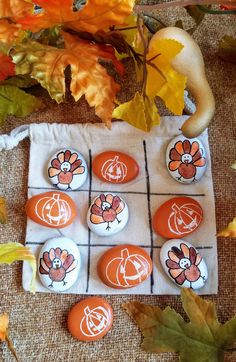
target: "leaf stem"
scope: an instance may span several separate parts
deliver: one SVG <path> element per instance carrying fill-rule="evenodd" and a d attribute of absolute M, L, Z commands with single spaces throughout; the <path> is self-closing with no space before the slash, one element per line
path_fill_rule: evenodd
<path fill-rule="evenodd" d="M 161 10 L 167 9 L 173 7 L 183 7 L 191 5 L 197 5 L 216 4 L 222 4 L 222 0 L 177 0 L 175 1 L 170 1 L 163 3 L 152 5 L 136 5 L 134 8 L 134 12 L 138 14 L 142 13 L 146 11 Z M 232 5 L 232 0 L 231 1 L 227 0 L 223 0 L 224 5 Z"/>
<path fill-rule="evenodd" d="M 234 348 L 225 349 L 226 352 L 236 352 L 236 347 Z"/>
<path fill-rule="evenodd" d="M 151 14 L 145 13 L 144 12 L 143 16 L 149 17 L 155 20 L 160 23 L 163 27 L 167 27 L 167 25 L 158 18 L 155 16 Z"/>
<path fill-rule="evenodd" d="M 12 342 L 8 335 L 6 337 L 6 341 L 9 349 L 12 353 L 16 361 L 16 362 L 20 362 L 18 358 Z"/>
<path fill-rule="evenodd" d="M 148 47 L 148 43 L 145 38 L 144 36 L 142 24 L 142 17 L 139 15 L 138 14 L 137 21 L 137 25 L 139 34 L 143 44 L 144 49 L 143 58 L 143 77 L 142 92 L 144 100 L 145 100 L 146 96 L 147 74 L 148 76 L 147 69 L 147 59 Z"/>
<path fill-rule="evenodd" d="M 130 27 L 116 28 L 115 27 L 111 30 L 114 31 L 123 31 L 137 29 L 137 26 L 130 26 Z"/>

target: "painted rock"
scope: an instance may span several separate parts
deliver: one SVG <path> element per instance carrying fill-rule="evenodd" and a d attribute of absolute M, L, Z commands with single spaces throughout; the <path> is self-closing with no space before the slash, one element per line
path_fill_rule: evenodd
<path fill-rule="evenodd" d="M 181 287 L 196 289 L 198 289 L 204 286 L 206 282 L 208 275 L 207 267 L 203 259 L 195 248 L 189 243 L 185 241 L 178 239 L 173 239 L 164 243 L 160 251 L 160 260 L 163 268 L 166 273 L 174 283 Z"/>
<path fill-rule="evenodd" d="M 128 221 L 129 214 L 128 207 L 124 200 L 120 197 L 114 194 L 108 193 L 103 193 L 94 199 L 88 211 L 87 218 L 88 227 L 96 234 L 102 236 L 111 236 L 120 231 L 124 228 Z"/>
<path fill-rule="evenodd" d="M 152 261 L 150 257 L 145 250 L 140 247 L 134 245 L 124 244 L 112 248 L 105 252 L 100 259 L 98 263 L 98 274 L 102 281 L 107 285 L 113 288 L 120 289 L 131 288 L 136 286 L 140 284 L 146 280 L 150 275 L 152 271 Z"/>
<path fill-rule="evenodd" d="M 206 169 L 206 156 L 204 147 L 200 140 L 196 138 L 190 139 L 185 138 L 182 134 L 171 140 L 167 148 L 166 155 L 166 162 L 168 170 L 171 176 L 176 180 L 181 183 L 190 183 L 199 181 L 203 175 Z"/>
<path fill-rule="evenodd" d="M 133 158 L 126 154 L 121 152 L 115 151 L 106 151 L 96 156 L 93 161 L 92 168 L 95 175 L 103 181 L 116 184 L 122 183 L 126 183 L 136 178 L 139 172 L 139 167 L 137 163 Z"/>
<path fill-rule="evenodd" d="M 51 183 L 55 186 L 61 190 L 65 191 L 70 190 L 74 190 L 78 189 L 83 185 L 86 180 L 88 172 L 86 162 L 84 158 L 81 154 L 76 151 L 72 149 L 62 149 L 52 156 L 49 162 L 48 169 L 48 176 Z"/>
<path fill-rule="evenodd" d="M 105 299 L 97 297 L 90 297 L 81 301 L 73 306 L 68 315 L 67 323 L 70 333 L 78 340 L 88 342 L 98 340 L 104 337 L 111 328 L 113 321 L 113 311 L 111 307 Z"/>
<path fill-rule="evenodd" d="M 27 216 L 37 223 L 51 228 L 62 228 L 67 226 L 71 224 L 76 216 L 76 206 L 73 200 L 66 194 L 58 191 L 52 191 L 40 194 L 39 194 L 32 197 L 28 200 L 25 207 Z"/>
<path fill-rule="evenodd" d="M 193 232 L 197 229 L 201 222 L 203 217 L 203 211 L 199 203 L 193 199 L 189 197 L 176 197 L 167 201 L 160 206 L 154 215 L 153 220 L 153 227 L 156 233 L 166 238 L 180 238 Z"/>
<path fill-rule="evenodd" d="M 80 268 L 81 261 L 80 254 L 78 247 L 74 241 L 66 237 L 58 237 L 47 240 L 40 251 L 39 255 L 38 264 L 39 266 L 38 271 L 40 279 L 43 285 L 47 288 L 54 292 L 63 292 L 65 291 L 74 285 L 78 277 Z"/>

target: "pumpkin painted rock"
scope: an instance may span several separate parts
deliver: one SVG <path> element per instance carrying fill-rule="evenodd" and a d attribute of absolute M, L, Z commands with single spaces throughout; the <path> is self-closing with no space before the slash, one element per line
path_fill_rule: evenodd
<path fill-rule="evenodd" d="M 113 321 L 113 311 L 111 307 L 105 299 L 97 297 L 90 297 L 81 301 L 73 306 L 68 315 L 67 323 L 70 333 L 78 340 L 88 342 L 98 340 L 104 337 L 111 328 Z"/>
<path fill-rule="evenodd" d="M 180 238 L 193 232 L 197 229 L 201 222 L 203 218 L 203 211 L 199 203 L 195 200 L 189 197 L 176 197 L 167 201 L 159 207 L 154 215 L 153 220 L 153 227 L 156 233 L 166 238 Z"/>
<path fill-rule="evenodd" d="M 98 262 L 98 272 L 99 276 L 104 283 L 109 286 L 113 288 L 122 289 L 135 287 L 145 281 L 150 275 L 152 271 L 152 261 L 149 255 L 140 247 L 134 245 L 124 244 L 112 248 L 105 252 Z"/>
<path fill-rule="evenodd" d="M 49 162 L 48 169 L 48 176 L 51 183 L 55 186 L 61 190 L 65 191 L 70 190 L 74 190 L 78 189 L 83 185 L 86 180 L 88 173 L 86 161 L 82 155 L 76 151 L 72 149 L 62 149 L 52 156 Z"/>
<path fill-rule="evenodd" d="M 76 206 L 73 200 L 67 194 L 57 191 L 51 191 L 45 193 L 39 194 L 32 197 L 27 201 L 26 206 L 26 212 L 27 216 L 37 223 L 51 228 L 62 228 L 67 226 L 71 224 L 76 216 Z"/>
<path fill-rule="evenodd" d="M 176 180 L 181 183 L 189 184 L 190 183 L 199 181 L 203 175 L 206 169 L 206 155 L 204 147 L 201 141 L 197 138 L 189 139 L 185 138 L 182 134 L 171 140 L 167 148 L 166 155 L 166 162 L 168 170 L 171 176 Z"/>
<path fill-rule="evenodd" d="M 98 155 L 94 158 L 92 168 L 95 175 L 103 181 L 116 184 L 122 183 L 126 183 L 136 178 L 139 172 L 139 167 L 137 163 L 133 158 L 126 154 L 121 152 L 115 151 L 107 151 Z"/>
<path fill-rule="evenodd" d="M 205 262 L 196 249 L 189 243 L 185 241 L 177 239 L 173 239 L 164 243 L 160 251 L 160 258 L 161 264 L 165 272 L 174 283 L 181 287 L 196 289 L 198 289 L 204 286 L 206 282 L 208 275 L 208 271 Z"/>
<path fill-rule="evenodd" d="M 50 239 L 43 245 L 39 254 L 39 258 L 38 263 L 39 267 L 38 271 L 40 279 L 43 285 L 47 288 L 54 292 L 63 292 L 68 289 L 74 285 L 78 278 L 80 267 L 81 262 L 80 257 L 80 253 L 78 247 L 74 241 L 68 238 L 64 237 L 59 237 Z"/>
<path fill-rule="evenodd" d="M 128 207 L 124 200 L 120 197 L 114 194 L 110 193 L 103 193 L 94 199 L 88 211 L 87 218 L 88 227 L 95 233 L 102 236 L 110 236 L 120 231 L 124 228 L 128 221 L 129 214 Z"/>

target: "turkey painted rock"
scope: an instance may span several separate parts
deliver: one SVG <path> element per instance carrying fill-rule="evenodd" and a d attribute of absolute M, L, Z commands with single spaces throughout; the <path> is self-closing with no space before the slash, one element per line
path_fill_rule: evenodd
<path fill-rule="evenodd" d="M 156 233 L 166 238 L 172 239 L 173 238 L 180 238 L 192 233 L 197 229 L 201 222 L 203 218 L 203 211 L 199 203 L 195 200 L 189 197 L 182 196 L 173 198 L 167 201 L 160 206 L 155 213 L 153 219 L 153 227 Z"/>
<path fill-rule="evenodd" d="M 66 194 L 62 192 L 58 191 L 51 191 L 45 193 L 39 194 L 32 197 L 27 201 L 25 208 L 27 216 L 35 222 L 41 225 L 52 228 L 63 228 L 71 224 L 74 220 L 77 214 L 76 210 L 76 206 L 73 200 Z"/>
<path fill-rule="evenodd" d="M 112 248 L 105 252 L 100 259 L 98 263 L 98 274 L 101 279 L 103 283 L 113 288 L 120 289 L 132 288 L 140 284 L 146 280 L 150 275 L 152 271 L 152 261 L 150 257 L 145 250 L 140 247 L 134 245 L 124 244 Z"/>
<path fill-rule="evenodd" d="M 139 167 L 137 163 L 133 158 L 126 154 L 121 152 L 115 151 L 108 151 L 101 153 L 94 158 L 92 166 L 93 171 L 96 176 L 103 181 L 115 184 L 120 184 L 129 182 L 137 177 L 139 171 Z"/>
<path fill-rule="evenodd" d="M 113 319 L 113 311 L 110 305 L 105 299 L 97 297 L 90 297 L 81 301 L 73 306 L 68 315 L 67 322 L 68 328 L 71 334 L 77 339 L 81 341 L 88 342 L 98 340 L 104 337 L 112 327 Z"/>
<path fill-rule="evenodd" d="M 167 148 L 166 155 L 166 162 L 168 170 L 171 176 L 178 182 L 188 184 L 199 181 L 205 172 L 207 163 L 205 149 L 202 143 L 198 138 L 188 139 L 181 134 L 171 140 Z"/>
<path fill-rule="evenodd" d="M 38 272 L 41 282 L 45 287 L 54 292 L 63 292 L 67 290 L 73 286 L 77 280 L 79 274 L 81 261 L 79 248 L 74 241 L 66 237 L 58 237 L 47 240 L 41 249 L 39 254 L 38 265 Z"/>
<path fill-rule="evenodd" d="M 48 169 L 48 176 L 51 183 L 59 189 L 64 191 L 71 190 L 77 190 L 83 185 L 86 180 L 88 173 L 87 165 L 85 160 L 83 156 L 78 152 L 70 148 L 60 150 L 52 156 L 49 162 Z"/>
<path fill-rule="evenodd" d="M 87 218 L 87 222 L 88 226 L 92 231 L 98 235 L 103 236 L 110 236 L 116 234 L 124 228 L 128 221 L 129 213 L 127 204 L 125 202 L 121 197 L 111 193 L 102 193 L 94 199 L 88 211 Z"/>
<path fill-rule="evenodd" d="M 161 264 L 165 272 L 172 281 L 177 285 L 181 287 L 196 289 L 202 288 L 205 284 L 208 277 L 208 272 L 207 267 L 203 258 L 201 257 L 196 248 L 195 248 L 189 243 L 185 241 L 178 239 L 172 239 L 164 243 L 160 251 L 160 258 Z"/>

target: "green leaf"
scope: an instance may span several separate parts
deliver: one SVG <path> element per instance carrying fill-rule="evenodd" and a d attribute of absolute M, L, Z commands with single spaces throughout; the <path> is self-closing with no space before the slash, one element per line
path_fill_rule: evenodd
<path fill-rule="evenodd" d="M 0 244 L 0 264 L 11 264 L 16 261 L 27 261 L 30 265 L 33 271 L 30 291 L 35 294 L 35 290 L 36 268 L 36 259 L 28 247 L 26 247 L 19 243 L 7 243 L 5 244 Z"/>
<path fill-rule="evenodd" d="M 224 60 L 229 62 L 236 63 L 236 39 L 231 36 L 227 36 L 226 34 L 221 40 L 219 46 L 219 54 L 220 58 Z"/>
<path fill-rule="evenodd" d="M 224 351 L 233 345 L 236 340 L 236 316 L 225 324 L 221 324 L 217 319 L 216 310 L 214 302 L 208 301 L 195 294 L 192 290 L 183 288 L 181 294 L 183 307 L 189 318 L 190 322 L 185 322 L 181 315 L 174 310 L 168 307 L 163 310 L 156 306 L 151 306 L 136 302 L 129 302 L 123 306 L 132 317 L 138 325 L 144 337 L 142 346 L 146 351 L 153 352 L 175 352 L 179 353 L 181 362 L 216 362 L 223 361 L 224 357 Z"/>
<path fill-rule="evenodd" d="M 24 117 L 44 107 L 42 103 L 41 100 L 31 95 L 26 93 L 22 90 L 14 86 L 10 85 L 0 85 L 0 125 L 2 125 L 8 115 L 13 115 L 17 117 Z"/>
<path fill-rule="evenodd" d="M 29 88 L 39 83 L 34 79 L 32 78 L 28 75 L 18 75 L 9 78 L 3 82 L 0 83 L 0 85 L 9 85 L 14 86 L 20 88 Z"/>
<path fill-rule="evenodd" d="M 204 12 L 200 10 L 198 6 L 194 5 L 188 5 L 190 6 L 186 6 L 185 9 L 187 12 L 192 18 L 195 22 L 197 26 L 201 23 L 204 18 L 205 14 Z"/>

